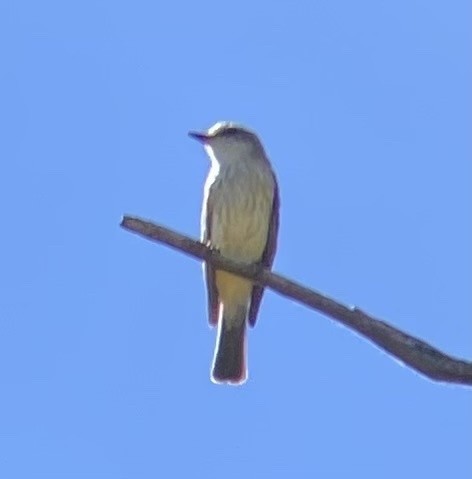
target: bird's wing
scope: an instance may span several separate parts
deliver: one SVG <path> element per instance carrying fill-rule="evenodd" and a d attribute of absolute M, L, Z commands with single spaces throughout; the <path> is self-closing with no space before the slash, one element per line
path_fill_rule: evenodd
<path fill-rule="evenodd" d="M 267 268 L 271 268 L 274 258 L 276 250 L 278 230 L 279 226 L 279 210 L 280 204 L 278 186 L 274 176 L 275 186 L 271 217 L 269 226 L 267 242 L 261 260 L 261 264 Z M 265 288 L 257 285 L 253 287 L 248 317 L 248 320 L 251 327 L 254 327 L 257 319 L 258 312 Z"/>
<path fill-rule="evenodd" d="M 210 326 L 216 326 L 218 322 L 219 310 L 219 303 L 217 290 L 215 280 L 215 272 L 213 267 L 209 262 L 204 262 L 203 266 L 208 299 L 208 318 Z M 212 214 L 213 209 L 212 206 L 212 196 L 211 192 L 212 186 L 210 185 L 205 194 L 202 217 L 202 242 L 208 246 L 211 245 L 211 236 Z"/>

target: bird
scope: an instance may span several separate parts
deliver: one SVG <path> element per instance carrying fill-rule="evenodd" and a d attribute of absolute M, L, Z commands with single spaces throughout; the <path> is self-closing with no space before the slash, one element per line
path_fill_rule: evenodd
<path fill-rule="evenodd" d="M 204 188 L 201 222 L 201 241 L 227 258 L 241 263 L 271 268 L 275 257 L 279 224 L 280 199 L 277 179 L 261 142 L 256 133 L 242 125 L 227 121 L 219 121 L 207 130 L 189 132 L 190 137 L 202 143 L 211 164 Z M 208 304 L 208 317 L 210 326 L 217 327 L 217 337 L 211 372 L 211 381 L 217 384 L 242 385 L 247 379 L 248 374 L 246 354 L 247 346 L 247 325 L 255 326 L 264 291 L 263 287 L 249 280 L 225 271 L 216 269 L 207 261 L 203 265 Z"/>

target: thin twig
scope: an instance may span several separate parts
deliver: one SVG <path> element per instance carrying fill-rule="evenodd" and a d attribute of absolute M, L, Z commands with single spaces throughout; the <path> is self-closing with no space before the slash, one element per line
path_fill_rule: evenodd
<path fill-rule="evenodd" d="M 148 239 L 163 243 L 196 258 L 210 262 L 216 267 L 250 279 L 282 295 L 299 302 L 328 316 L 360 334 L 408 366 L 433 380 L 466 385 L 472 385 L 472 363 L 449 356 L 423 341 L 397 329 L 383 321 L 376 319 L 355 307 L 350 308 L 330 298 L 268 270 L 242 264 L 227 259 L 200 242 L 164 227 L 136 217 L 124 216 L 121 225 L 124 229 L 138 234 Z"/>

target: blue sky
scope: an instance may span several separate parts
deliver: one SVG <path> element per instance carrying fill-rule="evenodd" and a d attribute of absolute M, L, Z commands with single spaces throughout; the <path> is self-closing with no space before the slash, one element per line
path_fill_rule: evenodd
<path fill-rule="evenodd" d="M 0 281 L 0 478 L 118 478 L 195 477 L 218 478 L 472 477 L 471 390 L 431 382 L 404 367 L 356 335 L 317 313 L 268 292 L 256 327 L 249 336 L 250 381 L 242 388 L 218 387 L 208 380 L 215 336 L 207 327 L 205 298 L 199 262 L 125 232 L 118 227 L 122 213 L 141 215 L 197 238 L 203 182 L 209 165 L 201 147 L 186 136 L 187 130 L 204 128 L 221 119 L 240 121 L 259 131 L 278 176 L 282 201 L 280 238 L 275 270 L 348 304 L 354 304 L 458 357 L 472 358 L 472 286 L 471 9 L 468 1 L 352 1 L 129 2 L 3 1 L 0 7 L 0 130 L 2 238 Z"/>

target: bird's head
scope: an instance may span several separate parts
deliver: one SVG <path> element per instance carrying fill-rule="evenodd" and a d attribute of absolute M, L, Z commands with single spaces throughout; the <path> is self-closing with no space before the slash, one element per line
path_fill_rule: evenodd
<path fill-rule="evenodd" d="M 221 164 L 233 163 L 235 161 L 245 160 L 261 156 L 266 157 L 261 143 L 256 134 L 243 126 L 232 122 L 218 122 L 207 130 L 202 132 L 190 131 L 188 135 L 202 143 L 211 159 Z"/>

